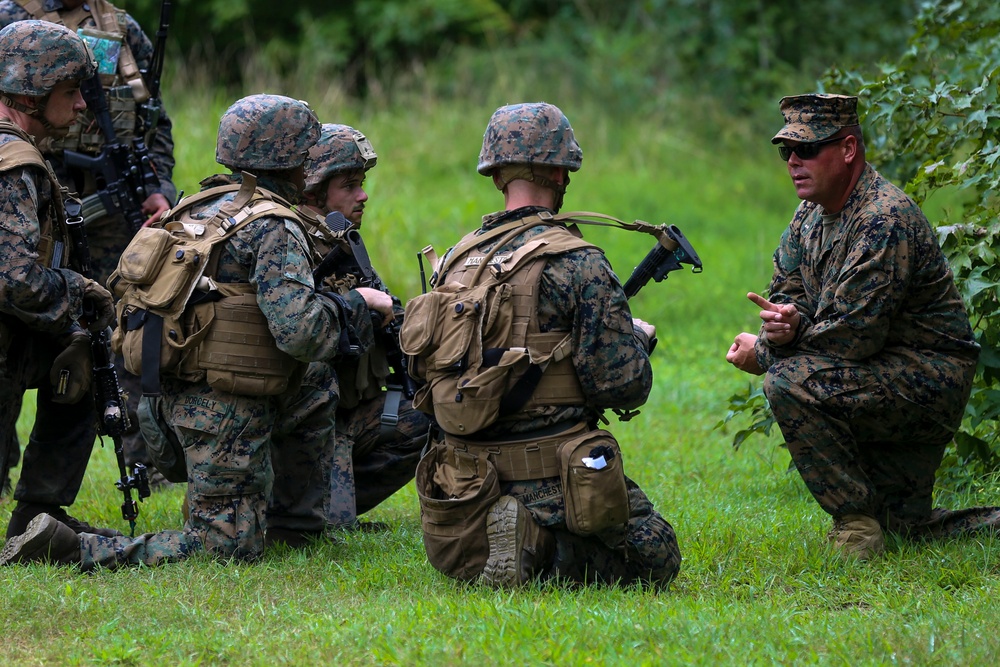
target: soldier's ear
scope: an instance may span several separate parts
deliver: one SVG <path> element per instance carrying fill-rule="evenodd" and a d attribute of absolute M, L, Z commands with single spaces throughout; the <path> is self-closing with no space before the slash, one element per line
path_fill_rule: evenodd
<path fill-rule="evenodd" d="M 34 110 L 40 106 L 41 98 L 37 97 L 20 94 L 11 94 L 9 96 L 11 100 L 29 109 Z"/>

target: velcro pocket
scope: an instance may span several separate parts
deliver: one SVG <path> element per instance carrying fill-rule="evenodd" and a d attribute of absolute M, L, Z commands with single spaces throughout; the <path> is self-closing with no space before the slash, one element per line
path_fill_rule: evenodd
<path fill-rule="evenodd" d="M 629 517 L 629 502 L 620 449 L 613 435 L 605 430 L 593 430 L 571 439 L 560 445 L 558 452 L 565 505 L 567 529 L 572 533 L 585 536 L 594 534 L 616 526 L 623 526 Z"/>
<path fill-rule="evenodd" d="M 481 335 L 479 327 L 486 305 L 486 297 L 491 285 L 484 285 L 471 290 L 457 283 L 450 283 L 430 293 L 416 297 L 408 303 L 400 336 L 400 347 L 404 353 L 419 360 L 419 369 L 429 371 L 452 369 L 461 370 L 459 366 L 465 361 L 474 361 L 465 358 L 476 336 Z"/>
<path fill-rule="evenodd" d="M 120 257 L 118 265 L 118 273 L 123 280 L 136 285 L 148 285 L 154 282 L 165 259 L 166 249 L 175 242 L 173 235 L 165 229 L 152 227 L 144 227 L 139 230 Z"/>

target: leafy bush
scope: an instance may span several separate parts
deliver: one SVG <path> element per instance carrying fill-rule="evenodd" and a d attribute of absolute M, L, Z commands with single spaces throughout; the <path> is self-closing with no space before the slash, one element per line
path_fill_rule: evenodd
<path fill-rule="evenodd" d="M 832 69 L 823 77 L 826 89 L 858 93 L 864 115 L 863 121 L 872 162 L 890 179 L 906 184 L 906 190 L 921 205 L 937 197 L 948 201 L 937 227 L 941 244 L 954 270 L 956 281 L 968 308 L 982 353 L 965 419 L 939 474 L 939 481 L 954 487 L 969 483 L 974 476 L 1000 467 L 1000 436 L 997 419 L 1000 414 L 1000 264 L 996 250 L 1000 245 L 1000 182 L 1000 95 L 996 81 L 1000 78 L 1000 6 L 988 0 L 935 0 L 925 3 L 915 22 L 915 31 L 903 56 L 895 64 L 882 64 L 873 72 Z M 759 404 L 758 390 L 751 386 L 750 392 L 733 396 L 730 413 L 722 424 L 739 415 L 752 423 L 736 435 L 741 436 L 770 429 L 770 412 Z"/>

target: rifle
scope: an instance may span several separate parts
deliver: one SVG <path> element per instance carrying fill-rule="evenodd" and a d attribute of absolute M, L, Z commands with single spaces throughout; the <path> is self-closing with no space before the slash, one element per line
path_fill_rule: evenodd
<path fill-rule="evenodd" d="M 359 232 L 350 228 L 351 224 L 340 212 L 334 211 L 327 215 L 325 222 L 331 230 L 342 233 L 348 249 L 343 245 L 337 245 L 325 255 L 313 272 L 314 283 L 320 285 L 329 276 L 350 274 L 355 276 L 361 286 L 386 291 L 384 284 L 373 268 L 364 242 Z M 383 327 L 376 323 L 376 337 L 383 346 L 390 369 L 390 373 L 386 382 L 387 388 L 400 391 L 408 399 L 412 399 L 419 385 L 408 374 L 406 357 L 402 352 L 399 345 L 399 334 L 401 325 L 396 317 L 391 322 Z M 383 315 L 372 312 L 373 321 L 380 323 Z"/>
<path fill-rule="evenodd" d="M 703 270 L 701 261 L 697 253 L 683 234 L 675 225 L 662 225 L 664 234 L 657 243 L 647 254 L 640 264 L 635 268 L 623 287 L 626 297 L 631 298 L 641 290 L 651 279 L 657 282 L 664 280 L 669 272 L 681 269 L 683 264 L 692 265 L 692 273 L 699 273 Z"/>
<path fill-rule="evenodd" d="M 92 376 L 92 387 L 97 415 L 98 434 L 103 447 L 103 437 L 108 435 L 112 439 L 120 477 L 115 483 L 116 488 L 124 494 L 121 509 L 122 516 L 129 524 L 133 537 L 139 512 L 137 502 L 132 496 L 132 489 L 136 490 L 139 502 L 151 494 L 146 466 L 140 463 L 133 464 L 133 472 L 129 476 L 124 456 L 123 436 L 131 431 L 132 426 L 123 391 L 118 381 L 110 340 L 110 327 L 91 336 Z M 89 247 L 87 243 L 81 204 L 74 200 L 66 200 L 67 226 L 73 249 L 74 263 L 82 275 L 91 278 Z"/>
<path fill-rule="evenodd" d="M 138 118 L 136 136 L 138 141 L 146 142 L 156 128 L 162 115 L 162 102 L 160 98 L 160 91 L 163 65 L 164 67 L 166 41 L 169 29 L 171 6 L 170 0 L 162 0 L 159 26 L 157 30 L 154 51 L 147 69 L 140 71 L 149 94 L 149 99 L 142 103 L 137 110 Z M 145 150 L 145 144 L 141 147 Z"/>
<path fill-rule="evenodd" d="M 117 136 L 99 73 L 81 83 L 81 93 L 93 115 L 104 138 L 104 144 L 99 155 L 92 157 L 74 151 L 64 150 L 65 165 L 89 170 L 94 175 L 97 186 L 97 195 L 105 211 L 123 215 L 133 236 L 141 228 L 146 219 L 142 209 L 142 204 L 151 192 L 160 187 L 160 181 L 153 169 L 144 141 L 139 138 L 134 139 L 131 146 L 121 142 Z"/>

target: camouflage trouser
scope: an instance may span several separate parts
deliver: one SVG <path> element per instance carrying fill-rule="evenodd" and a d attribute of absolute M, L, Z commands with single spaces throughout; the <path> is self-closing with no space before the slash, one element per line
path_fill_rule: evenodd
<path fill-rule="evenodd" d="M 283 397 L 273 435 L 272 458 L 274 473 L 274 486 L 268 508 L 268 526 L 296 531 L 321 533 L 326 525 L 326 505 L 329 487 L 326 461 L 332 456 L 331 449 L 334 443 L 334 413 L 338 399 L 337 379 L 329 364 L 314 361 L 308 367 L 298 392 L 294 396 Z"/>
<path fill-rule="evenodd" d="M 997 508 L 982 508 L 951 513 L 944 510 L 932 510 L 932 495 L 936 471 L 957 426 L 969 394 L 971 375 L 957 379 L 957 387 L 941 392 L 939 404 L 919 405 L 901 396 L 906 387 L 889 386 L 878 379 L 870 366 L 843 367 L 843 362 L 822 357 L 800 356 L 776 362 L 767 372 L 764 390 L 794 462 L 810 492 L 824 510 L 835 518 L 856 513 L 876 517 L 887 530 L 914 534 L 943 535 L 980 525 L 983 520 L 996 520 Z"/>
<path fill-rule="evenodd" d="M 353 525 L 358 516 L 375 507 L 413 479 L 422 448 L 426 442 L 429 425 L 427 415 L 413 408 L 409 400 L 402 399 L 399 403 L 397 424 L 384 433 L 380 421 L 385 408 L 387 392 L 383 392 L 379 397 L 362 401 L 354 409 L 337 411 L 336 444 L 328 464 L 330 471 L 330 492 L 326 510 L 328 523 L 333 526 Z"/>
<path fill-rule="evenodd" d="M 558 577 L 579 583 L 618 583 L 625 585 L 636 583 L 664 586 L 677 576 L 682 560 L 677 540 L 671 525 L 658 513 L 642 490 L 626 476 L 630 511 L 626 529 L 615 528 L 592 536 L 578 536 L 567 531 L 561 481 L 557 476 L 538 480 L 501 482 L 501 494 L 515 497 L 530 511 L 535 521 L 552 532 L 556 546 L 553 566 L 543 574 L 543 578 Z"/>
<path fill-rule="evenodd" d="M 183 558 L 202 549 L 220 558 L 255 559 L 263 553 L 267 505 L 273 480 L 270 451 L 272 430 L 278 410 L 278 399 L 274 397 L 244 397 L 215 391 L 206 384 L 165 383 L 158 407 L 162 417 L 172 428 L 183 448 L 188 473 L 187 498 L 190 514 L 183 531 L 164 531 L 133 538 L 123 537 L 107 538 L 86 534 L 82 535 L 82 567 L 87 570 L 97 565 L 109 567 L 140 563 L 151 565 Z"/>
<path fill-rule="evenodd" d="M 124 218 L 120 215 L 109 215 L 93 220 L 88 220 L 86 226 L 87 241 L 90 253 L 92 275 L 100 284 L 105 285 L 113 271 L 117 268 L 118 260 L 132 238 Z M 127 397 L 127 405 L 134 415 L 141 392 L 140 378 L 126 371 L 120 354 L 115 360 L 115 367 L 119 382 Z M 137 431 L 123 435 L 122 442 L 126 464 L 142 463 L 148 467 L 150 464 L 144 441 L 140 433 Z"/>
<path fill-rule="evenodd" d="M 14 491 L 15 500 L 25 503 L 45 504 L 66 507 L 74 502 L 81 486 L 96 437 L 96 418 L 93 401 L 89 395 L 73 405 L 53 403 L 49 374 L 50 366 L 61 349 L 47 337 L 21 332 L 14 341 L 7 343 L 13 347 L 0 353 L 7 357 L 0 366 L 0 442 L 7 445 L 5 455 L 8 461 L 13 461 L 19 444 L 16 433 L 16 425 L 25 391 L 30 388 L 37 388 L 34 424 L 22 457 L 19 481 Z"/>

